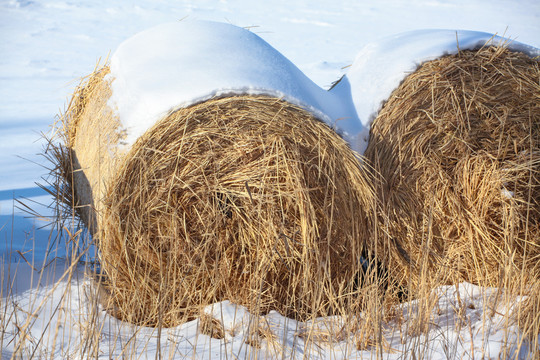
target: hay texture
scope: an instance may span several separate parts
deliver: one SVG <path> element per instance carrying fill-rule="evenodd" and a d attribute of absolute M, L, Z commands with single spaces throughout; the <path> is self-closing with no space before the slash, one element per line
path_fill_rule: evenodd
<path fill-rule="evenodd" d="M 373 197 L 358 159 L 346 142 L 329 127 L 306 111 L 285 101 L 265 96 L 235 96 L 213 99 L 171 112 L 148 130 L 129 148 L 122 146 L 122 132 L 119 120 L 107 105 L 111 84 L 103 78 L 109 69 L 105 67 L 98 70 L 80 85 L 64 118 L 64 131 L 69 157 L 61 160 L 73 166 L 65 175 L 73 190 L 76 207 L 93 234 L 99 250 L 99 260 L 103 275 L 101 279 L 102 304 L 118 318 L 136 324 L 172 326 L 196 316 L 203 306 L 226 299 L 246 306 L 256 314 L 276 310 L 285 315 L 301 319 L 338 312 L 355 299 L 354 278 L 358 275 L 364 228 L 361 220 Z"/>
<path fill-rule="evenodd" d="M 375 225 L 378 229 L 377 246 L 393 278 L 400 282 L 414 287 L 427 279 L 437 278 L 447 282 L 465 280 L 477 284 L 498 286 L 502 272 L 514 271 L 532 279 L 540 278 L 540 94 L 540 72 L 538 60 L 502 47 L 489 46 L 473 51 L 464 51 L 425 63 L 405 79 L 386 102 L 372 125 L 369 144 L 365 155 L 380 177 L 376 182 L 379 205 Z"/>
<path fill-rule="evenodd" d="M 92 234 L 97 234 L 97 214 L 101 212 L 106 187 L 117 166 L 116 162 L 125 151 L 120 150 L 118 145 L 123 135 L 120 120 L 108 106 L 107 102 L 112 93 L 108 82 L 104 81 L 104 77 L 109 74 L 109 68 L 105 66 L 96 70 L 90 75 L 82 80 L 73 95 L 68 106 L 68 110 L 62 116 L 62 127 L 60 135 L 65 147 L 56 147 L 54 151 L 59 167 L 59 174 L 67 184 L 68 191 L 63 191 L 64 201 L 73 206 L 76 213 Z"/>

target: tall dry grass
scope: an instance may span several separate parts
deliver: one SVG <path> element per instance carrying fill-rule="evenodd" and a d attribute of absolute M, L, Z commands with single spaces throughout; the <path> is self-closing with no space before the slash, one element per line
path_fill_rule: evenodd
<path fill-rule="evenodd" d="M 398 294 L 406 290 L 389 287 L 388 275 L 378 269 L 374 260 L 366 268 L 359 294 L 364 301 L 341 311 L 333 316 L 307 319 L 301 323 L 290 319 L 278 323 L 272 322 L 272 314 L 253 314 L 247 317 L 239 317 L 231 328 L 219 315 L 211 315 L 202 309 L 196 319 L 176 328 L 134 326 L 120 322 L 108 316 L 99 302 L 100 288 L 92 279 L 99 276 L 99 271 L 93 264 L 74 258 L 73 266 L 59 268 L 56 276 L 47 281 L 49 267 L 43 269 L 36 265 L 34 276 L 45 279 L 25 301 L 13 293 L 2 294 L 2 311 L 0 321 L 3 349 L 10 351 L 3 353 L 8 357 L 29 359 L 81 357 L 136 358 L 156 353 L 160 358 L 200 358 L 204 352 L 181 352 L 179 348 L 193 346 L 200 341 L 209 346 L 208 338 L 220 342 L 222 351 L 218 357 L 225 359 L 235 355 L 247 358 L 312 358 L 320 356 L 340 358 L 345 348 L 349 355 L 341 358 L 433 358 L 433 344 L 439 341 L 445 344 L 447 359 L 462 358 L 464 348 L 470 349 L 469 354 L 479 345 L 486 348 L 484 356 L 489 356 L 487 336 L 501 328 L 508 328 L 508 338 L 502 340 L 503 358 L 518 358 L 515 350 L 526 344 L 530 350 L 528 359 L 535 359 L 540 353 L 538 312 L 539 308 L 539 283 L 526 283 L 527 275 L 514 271 L 510 265 L 501 273 L 499 289 L 482 288 L 474 301 L 462 290 L 457 292 L 450 286 L 450 304 L 445 303 L 444 291 L 438 290 L 445 273 L 425 278 L 421 286 L 408 289 L 408 295 Z M 64 241 L 91 243 L 91 239 L 84 239 L 84 233 L 71 230 L 62 234 Z M 482 329 L 470 328 L 470 316 L 479 310 L 482 317 Z M 486 340 L 473 342 L 470 338 L 451 337 L 454 332 L 458 334 L 485 334 Z M 233 352 L 230 343 L 241 338 L 244 344 L 240 352 Z M 3 269 L 2 280 L 6 280 L 5 271 L 16 272 L 15 264 Z M 521 328 L 521 337 L 512 337 L 514 324 Z M 522 301 L 516 294 L 525 291 L 528 297 Z M 190 331 L 198 336 L 194 338 L 183 337 Z M 161 345 L 156 349 L 156 338 L 161 335 Z M 448 316 L 444 323 L 437 320 L 442 316 Z M 476 348 L 476 358 L 483 352 Z M 296 339 L 294 344 L 286 339 Z"/>

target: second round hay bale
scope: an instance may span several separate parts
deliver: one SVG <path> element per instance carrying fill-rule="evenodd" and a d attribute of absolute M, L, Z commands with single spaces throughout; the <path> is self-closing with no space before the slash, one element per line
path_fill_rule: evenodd
<path fill-rule="evenodd" d="M 487 46 L 479 50 L 464 51 L 424 63 L 395 90 L 373 122 L 370 141 L 365 155 L 380 175 L 377 186 L 380 206 L 377 219 L 380 227 L 378 244 L 386 255 L 385 262 L 393 276 L 403 284 L 417 285 L 424 279 L 436 277 L 444 281 L 464 280 L 475 283 L 498 286 L 502 272 L 517 272 L 528 279 L 540 278 L 540 154 L 540 68 L 538 60 L 502 47 Z"/>
<path fill-rule="evenodd" d="M 372 202 L 372 194 L 357 157 L 346 142 L 327 125 L 303 109 L 279 99 L 266 96 L 235 96 L 213 99 L 171 112 L 147 131 L 128 149 L 124 148 L 118 119 L 106 103 L 110 94 L 108 68 L 104 67 L 93 74 L 79 89 L 65 117 L 67 143 L 74 165 L 72 183 L 84 219 L 93 233 L 97 243 L 102 271 L 102 302 L 117 318 L 137 324 L 171 326 L 195 317 L 203 306 L 225 299 L 245 305 L 254 312 L 278 311 L 285 315 L 301 319 L 338 312 L 355 299 L 354 279 L 360 270 L 360 256 L 365 229 L 362 224 L 366 209 Z"/>

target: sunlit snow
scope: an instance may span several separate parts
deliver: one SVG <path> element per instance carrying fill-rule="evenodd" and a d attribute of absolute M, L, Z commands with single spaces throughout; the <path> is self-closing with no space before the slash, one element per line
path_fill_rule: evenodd
<path fill-rule="evenodd" d="M 262 2 L 212 0 L 164 2 L 145 0 L 112 2 L 104 0 L 88 2 L 9 0 L 0 2 L 0 191 L 0 256 L 2 260 L 2 312 L 13 316 L 4 318 L 1 358 L 10 358 L 20 337 L 27 336 L 26 354 L 55 359 L 74 358 L 85 351 L 81 340 L 89 331 L 89 315 L 103 323 L 99 338 L 101 358 L 134 357 L 155 359 L 158 348 L 164 358 L 244 358 L 256 355 L 271 358 L 374 358 L 378 355 L 369 349 L 358 351 L 344 339 L 322 344 L 307 343 L 302 335 L 302 328 L 338 323 L 340 319 L 317 319 L 318 324 L 302 324 L 272 312 L 263 317 L 255 317 L 243 308 L 226 301 L 204 309 L 222 322 L 227 334 L 222 341 L 200 334 L 198 319 L 160 333 L 155 329 L 134 327 L 110 317 L 87 297 L 91 282 L 78 265 L 66 276 L 65 248 L 48 254 L 56 233 L 47 225 L 52 199 L 39 185 L 51 166 L 41 154 L 46 144 L 39 134 L 48 133 L 56 115 L 62 111 L 79 78 L 92 72 L 99 59 L 111 58 L 111 80 L 115 95 L 110 103 L 117 110 L 133 141 L 165 112 L 219 94 L 244 92 L 279 96 L 305 107 L 336 127 L 358 152 L 364 150 L 370 122 L 381 104 L 405 76 L 425 60 L 462 49 L 476 47 L 496 33 L 515 49 L 536 56 L 540 45 L 540 4 L 535 0 L 512 2 L 496 0 L 343 1 L 334 2 L 273 0 Z M 509 353 L 525 359 L 529 351 L 516 326 L 504 323 L 505 315 L 513 309 L 502 290 L 462 284 L 435 289 L 433 295 L 437 300 L 429 331 L 403 344 L 399 334 L 404 332 L 419 302 L 402 304 L 404 323 L 386 323 L 383 331 L 389 345 L 381 357 L 397 360 L 415 344 L 422 344 L 424 359 L 469 358 L 495 358 Z M 264 321 L 276 337 L 276 345 L 266 344 L 260 350 L 245 344 L 252 321 Z M 20 333 L 20 324 L 30 324 L 28 333 Z M 503 349 L 503 342 L 514 344 L 511 349 Z M 213 20 L 212 25 L 191 20 Z M 329 93 L 330 85 L 344 76 Z M 35 211 L 44 217 L 28 214 Z"/>

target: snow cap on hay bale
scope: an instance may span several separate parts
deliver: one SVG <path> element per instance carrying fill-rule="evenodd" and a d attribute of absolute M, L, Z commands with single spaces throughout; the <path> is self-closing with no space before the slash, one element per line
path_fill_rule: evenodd
<path fill-rule="evenodd" d="M 460 50 L 473 49 L 478 49 L 488 42 L 495 44 L 505 44 L 511 50 L 524 53 L 532 57 L 540 56 L 540 50 L 531 46 L 515 41 L 511 41 L 489 33 L 460 30 L 416 30 L 387 37 L 366 45 L 358 53 L 355 60 L 342 80 L 350 85 L 350 94 L 357 116 L 364 127 L 368 130 L 359 135 L 357 151 L 362 154 L 367 146 L 370 126 L 383 104 L 400 84 L 407 75 L 415 71 L 421 63 L 439 58 L 444 55 L 454 54 Z"/>
<path fill-rule="evenodd" d="M 112 84 L 113 93 L 111 100 L 128 132 L 125 141 L 131 144 L 158 120 L 162 118 L 172 109 L 184 107 L 210 99 L 234 94 L 265 95 L 283 99 L 312 113 L 333 128 L 356 150 L 359 139 L 358 134 L 365 130 L 358 120 L 354 107 L 349 99 L 334 93 L 329 93 L 318 86 L 307 77 L 291 62 L 270 45 L 256 35 L 244 29 L 227 24 L 204 21 L 184 21 L 164 24 L 137 34 L 120 45 L 111 60 L 111 71 L 115 80 Z"/>
<path fill-rule="evenodd" d="M 527 47 L 491 42 L 479 49 L 465 50 L 424 63 L 393 92 L 372 124 L 369 143 L 365 156 L 380 176 L 376 186 L 379 200 L 378 223 L 384 230 L 379 232 L 378 246 L 393 277 L 402 283 L 414 286 L 427 278 L 442 277 L 443 281 L 463 280 L 484 285 L 498 285 L 502 271 L 513 271 L 537 280 L 540 276 L 539 258 L 540 254 L 540 70 L 539 60 L 511 49 Z M 539 53 L 529 47 L 528 55 Z"/>
<path fill-rule="evenodd" d="M 372 202 L 372 192 L 365 180 L 360 163 L 348 144 L 323 120 L 332 121 L 319 105 L 323 103 L 333 111 L 339 107 L 278 52 L 250 32 L 229 25 L 210 23 L 183 24 L 175 23 L 152 29 L 129 40 L 113 55 L 110 68 L 106 66 L 94 72 L 77 90 L 64 118 L 66 142 L 74 169 L 67 173 L 67 180 L 72 184 L 82 217 L 94 234 L 104 275 L 101 302 L 117 317 L 136 324 L 172 326 L 197 315 L 202 306 L 225 299 L 248 306 L 250 310 L 263 312 L 274 309 L 295 319 L 336 312 L 355 297 L 342 294 L 354 294 L 353 279 L 359 270 L 365 210 Z M 156 51 L 165 62 L 154 61 L 146 54 L 159 49 L 160 40 L 165 53 Z M 199 41 L 186 40 L 186 26 L 190 37 Z M 196 93 L 189 99 L 190 86 Z M 186 41 L 196 49 L 183 47 Z M 227 57 L 237 49 L 236 58 Z M 209 91 L 200 83 L 209 82 Z M 176 108 L 175 97 L 182 106 Z"/>

